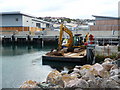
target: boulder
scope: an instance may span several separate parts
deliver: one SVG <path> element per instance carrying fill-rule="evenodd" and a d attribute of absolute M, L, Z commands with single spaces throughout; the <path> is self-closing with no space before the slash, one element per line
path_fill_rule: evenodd
<path fill-rule="evenodd" d="M 61 75 L 64 75 L 68 73 L 68 71 L 61 71 Z"/>
<path fill-rule="evenodd" d="M 87 81 L 89 85 L 89 88 L 98 88 L 98 86 L 96 82 L 92 80 L 89 80 Z"/>
<path fill-rule="evenodd" d="M 99 71 L 103 70 L 103 66 L 101 64 L 95 63 L 97 64 L 94 64 L 90 70 L 93 75 L 99 75 Z"/>
<path fill-rule="evenodd" d="M 115 81 L 116 82 L 120 84 L 120 75 L 113 75 L 115 76 L 110 77 L 110 79 Z"/>
<path fill-rule="evenodd" d="M 108 78 L 110 76 L 109 72 L 104 69 L 101 70 L 101 72 L 100 70 L 98 75 L 102 77 L 103 78 Z"/>
<path fill-rule="evenodd" d="M 111 58 L 105 58 L 104 63 L 109 63 L 113 61 Z"/>
<path fill-rule="evenodd" d="M 77 79 L 77 75 L 73 75 L 72 73 L 72 75 L 68 74 L 66 74 L 62 76 L 62 81 L 63 81 L 65 85 L 71 80 Z"/>
<path fill-rule="evenodd" d="M 91 67 L 98 71 L 102 70 L 103 68 L 103 66 L 101 64 L 97 63 L 95 64 Z"/>
<path fill-rule="evenodd" d="M 76 68 L 74 68 L 73 71 L 75 73 L 79 73 L 80 71 L 80 69 Z"/>
<path fill-rule="evenodd" d="M 49 83 L 41 82 L 43 83 L 37 83 L 37 87 L 38 86 L 41 88 L 49 88 Z"/>
<path fill-rule="evenodd" d="M 83 76 L 87 73 L 92 66 L 90 65 L 83 65 L 79 71 L 79 73 Z"/>
<path fill-rule="evenodd" d="M 28 80 L 29 81 L 25 81 L 20 87 L 21 88 L 38 88 L 37 83 L 36 81 Z"/>
<path fill-rule="evenodd" d="M 110 79 L 106 80 L 107 79 L 103 80 L 103 82 L 101 84 L 101 88 L 119 88 L 120 87 L 118 83 L 117 83 L 113 80 L 108 80 Z"/>
<path fill-rule="evenodd" d="M 84 65 L 81 67 L 81 71 L 83 69 L 89 69 L 93 66 L 89 65 Z"/>
<path fill-rule="evenodd" d="M 89 84 L 87 83 L 88 82 L 82 79 L 75 79 L 70 81 L 68 82 L 70 83 L 67 83 L 66 87 L 75 87 L 84 88 L 88 88 L 89 86 Z"/>
<path fill-rule="evenodd" d="M 103 66 L 103 68 L 108 71 L 112 70 L 111 69 L 114 65 L 115 64 L 105 63 L 101 65 Z"/>
<path fill-rule="evenodd" d="M 69 74 L 72 76 L 70 77 L 81 78 L 81 75 L 78 73 L 72 72 L 74 73 Z"/>
<path fill-rule="evenodd" d="M 119 71 L 118 67 L 117 69 L 114 69 L 110 70 L 110 76 L 118 75 Z"/>
<path fill-rule="evenodd" d="M 111 70 L 118 69 L 118 67 L 115 63 L 112 68 L 111 69 Z"/>
<path fill-rule="evenodd" d="M 80 69 L 81 69 L 82 66 L 75 66 L 75 68 Z"/>
<path fill-rule="evenodd" d="M 92 71 L 92 74 L 91 71 L 88 71 L 83 77 L 82 75 L 82 79 L 87 80 L 85 81 L 92 80 L 94 81 L 95 79 L 95 76 Z"/>
<path fill-rule="evenodd" d="M 95 79 L 96 84 L 98 87 L 96 88 L 101 88 L 101 83 L 103 82 L 103 78 L 100 78 L 98 75 Z"/>
<path fill-rule="evenodd" d="M 64 82 L 62 80 L 62 76 L 60 72 L 56 70 L 53 70 L 52 73 L 51 71 L 47 77 L 46 83 L 49 83 L 59 85 L 62 87 L 64 87 Z"/>

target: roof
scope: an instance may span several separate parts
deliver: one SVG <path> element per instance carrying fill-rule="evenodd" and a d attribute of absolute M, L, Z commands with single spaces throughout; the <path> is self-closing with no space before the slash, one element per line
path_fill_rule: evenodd
<path fill-rule="evenodd" d="M 35 16 L 30 15 L 23 13 L 19 12 L 21 11 L 18 11 L 14 12 L 0 12 L 0 15 L 22 15 L 35 18 Z"/>
<path fill-rule="evenodd" d="M 113 19 L 120 19 L 120 17 L 116 17 L 104 16 L 100 16 L 92 15 L 93 17 L 98 18 L 102 18 Z"/>
<path fill-rule="evenodd" d="M 44 23 L 52 24 L 53 23 L 42 20 L 35 18 L 31 20 L 36 21 Z"/>
<path fill-rule="evenodd" d="M 27 14 L 19 12 L 21 11 L 18 11 L 14 12 L 0 12 L 0 15 L 22 15 L 34 18 L 31 20 L 38 21 L 43 23 L 47 23 L 52 24 L 52 23 L 38 19 L 37 18 L 37 17 Z"/>

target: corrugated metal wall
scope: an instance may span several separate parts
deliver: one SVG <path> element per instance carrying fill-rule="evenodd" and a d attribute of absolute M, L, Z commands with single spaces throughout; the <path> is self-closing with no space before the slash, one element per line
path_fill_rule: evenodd
<path fill-rule="evenodd" d="M 91 25 L 90 28 L 91 31 L 110 31 L 115 30 L 116 31 L 120 30 L 120 20 L 96 20 L 96 25 Z"/>
<path fill-rule="evenodd" d="M 96 25 L 118 25 L 118 20 L 97 20 L 96 23 Z"/>

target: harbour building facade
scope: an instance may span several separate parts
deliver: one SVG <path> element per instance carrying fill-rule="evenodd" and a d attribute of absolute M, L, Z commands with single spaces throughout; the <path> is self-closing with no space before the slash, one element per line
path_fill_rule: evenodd
<path fill-rule="evenodd" d="M 109 43 L 113 44 L 112 43 L 117 45 L 118 43 L 119 45 L 120 37 L 119 39 L 120 35 L 120 32 L 119 34 L 120 28 L 120 17 L 115 17 L 101 16 L 97 16 L 93 15 L 94 18 L 95 16 L 95 24 L 90 26 L 90 32 L 96 32 L 94 33 L 96 36 L 96 41 L 99 41 L 107 44 L 107 43 L 111 44 Z"/>
<path fill-rule="evenodd" d="M 1 14 L 0 12 L 1 17 L 0 19 L 3 19 L 1 20 L 0 21 L 2 21 L 0 24 L 1 24 L 0 27 L 0 31 L 1 29 L 2 33 L 6 33 L 10 32 L 8 33 L 13 32 L 11 33 L 16 32 L 21 32 L 19 31 L 29 32 L 31 33 L 37 31 L 47 30 L 47 27 L 48 29 L 51 25 L 51 23 L 46 21 L 44 21 L 40 19 L 37 18 L 37 17 L 30 15 L 19 12 L 2 12 Z"/>

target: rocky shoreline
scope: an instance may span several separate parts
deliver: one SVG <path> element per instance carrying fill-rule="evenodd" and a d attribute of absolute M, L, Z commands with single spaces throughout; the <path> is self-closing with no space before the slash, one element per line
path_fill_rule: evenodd
<path fill-rule="evenodd" d="M 119 89 L 120 87 L 120 59 L 114 60 L 115 59 L 106 58 L 102 64 L 97 63 L 93 65 L 87 65 L 79 66 L 75 66 L 74 69 L 68 72 L 60 72 L 56 70 L 54 70 L 48 74 L 48 75 L 45 82 L 37 82 L 32 80 L 26 81 L 19 87 L 22 88 L 39 88 L 46 89 L 55 88 L 53 89 L 62 88 L 67 88 L 72 89 L 81 90 L 85 88 L 89 88 L 87 89 L 94 88 L 112 88 L 112 89 L 114 88 Z"/>

